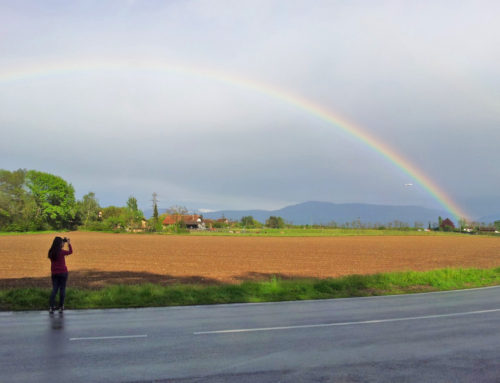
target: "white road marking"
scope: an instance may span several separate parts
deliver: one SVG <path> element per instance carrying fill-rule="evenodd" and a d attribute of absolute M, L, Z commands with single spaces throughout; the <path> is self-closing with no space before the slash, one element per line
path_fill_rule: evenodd
<path fill-rule="evenodd" d="M 440 314 L 414 317 L 392 318 L 386 319 L 349 322 L 327 323 L 320 324 L 302 325 L 277 327 L 259 328 L 238 329 L 222 330 L 208 331 L 194 332 L 193 335 L 221 334 L 266 331 L 291 330 L 292 329 L 317 328 L 326 327 L 342 326 L 383 323 L 405 321 L 431 319 L 438 318 L 457 317 L 461 316 L 485 314 L 489 313 L 500 312 L 500 308 L 498 309 L 464 312 L 445 314 Z"/>
<path fill-rule="evenodd" d="M 148 336 L 146 335 L 124 335 L 122 336 L 109 336 L 93 337 L 89 337 L 71 338 L 68 340 L 73 341 L 92 340 L 100 340 L 117 339 L 121 339 L 140 338 L 145 338 Z"/>

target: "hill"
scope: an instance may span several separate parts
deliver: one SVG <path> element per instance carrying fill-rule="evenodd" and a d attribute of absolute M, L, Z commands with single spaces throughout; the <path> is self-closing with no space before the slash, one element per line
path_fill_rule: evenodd
<path fill-rule="evenodd" d="M 493 214 L 481 217 L 476 220 L 479 222 L 489 224 L 489 223 L 493 223 L 496 221 L 500 220 L 500 213 L 496 213 L 498 214 Z"/>
<path fill-rule="evenodd" d="M 419 222 L 426 227 L 430 221 L 431 224 L 437 223 L 439 216 L 445 218 L 450 216 L 446 211 L 431 209 L 415 206 L 402 206 L 382 205 L 364 204 L 358 203 L 340 204 L 312 201 L 289 206 L 276 210 L 224 210 L 202 214 L 206 218 L 215 219 L 223 216 L 232 220 L 238 221 L 244 216 L 252 216 L 258 221 L 263 222 L 271 216 L 280 216 L 287 222 L 299 225 L 327 224 L 333 221 L 340 225 L 346 223 L 359 222 L 370 225 L 391 223 L 397 221 L 403 222 L 413 226 L 415 222 Z"/>

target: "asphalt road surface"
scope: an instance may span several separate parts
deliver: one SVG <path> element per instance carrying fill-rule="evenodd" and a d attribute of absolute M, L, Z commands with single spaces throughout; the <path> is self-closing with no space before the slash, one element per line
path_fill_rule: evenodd
<path fill-rule="evenodd" d="M 481 289 L 425 294 L 316 301 L 142 309 L 69 311 L 51 316 L 46 312 L 0 312 L 0 382 L 7 382 L 266 382 L 500 382 L 500 287 Z"/>

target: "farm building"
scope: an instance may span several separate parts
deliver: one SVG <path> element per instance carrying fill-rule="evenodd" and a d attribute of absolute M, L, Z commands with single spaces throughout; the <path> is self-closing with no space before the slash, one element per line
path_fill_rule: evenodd
<path fill-rule="evenodd" d="M 481 233 L 495 233 L 496 231 L 497 230 L 493 227 L 480 226 L 478 230 Z"/>
<path fill-rule="evenodd" d="M 190 215 L 172 214 L 166 216 L 162 223 L 165 226 L 176 224 L 182 222 L 185 224 L 188 229 L 200 229 L 204 228 L 204 223 L 200 215 Z"/>
<path fill-rule="evenodd" d="M 229 226 L 231 223 L 229 219 L 222 217 L 224 218 L 214 219 L 203 219 L 203 222 L 206 227 L 206 228 L 210 229 L 219 228 L 227 226 Z"/>

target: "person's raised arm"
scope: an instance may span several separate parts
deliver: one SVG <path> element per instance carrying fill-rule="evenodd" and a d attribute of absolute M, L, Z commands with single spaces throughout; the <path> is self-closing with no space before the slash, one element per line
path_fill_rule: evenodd
<path fill-rule="evenodd" d="M 64 250 L 63 248 L 62 253 L 65 256 L 69 255 L 73 253 L 72 246 L 69 238 L 67 238 L 68 250 Z"/>

